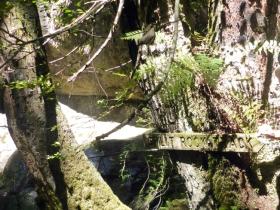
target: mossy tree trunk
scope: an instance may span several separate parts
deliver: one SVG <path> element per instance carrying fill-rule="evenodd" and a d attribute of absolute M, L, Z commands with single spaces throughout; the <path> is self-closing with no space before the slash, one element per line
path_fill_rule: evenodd
<path fill-rule="evenodd" d="M 7 11 L 1 20 L 1 53 L 3 57 L 3 62 L 8 62 L 3 69 L 2 75 L 5 81 L 4 106 L 4 110 L 6 114 L 10 133 L 15 143 L 31 173 L 35 178 L 40 196 L 44 199 L 47 209 L 129 209 L 121 203 L 101 177 L 82 151 L 79 150 L 74 142 L 74 138 L 59 108 L 56 110 L 57 104 L 50 79 L 48 76 L 48 66 L 46 60 L 46 55 L 41 41 L 39 40 L 25 45 L 25 41 L 36 39 L 41 36 L 41 32 L 36 5 L 30 1 L 13 1 L 11 10 Z"/>

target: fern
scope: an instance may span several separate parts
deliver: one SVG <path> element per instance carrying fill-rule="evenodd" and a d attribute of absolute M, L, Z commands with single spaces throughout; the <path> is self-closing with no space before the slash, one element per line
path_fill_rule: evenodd
<path fill-rule="evenodd" d="M 205 54 L 198 54 L 194 56 L 194 58 L 198 64 L 202 73 L 204 78 L 211 87 L 215 87 L 219 77 L 222 71 L 223 64 L 223 60 L 218 58 L 214 58 L 209 56 Z"/>
<path fill-rule="evenodd" d="M 121 38 L 123 40 L 131 41 L 129 40 L 135 40 L 135 41 L 140 39 L 142 37 L 143 33 L 141 30 L 135 30 L 137 31 L 133 31 L 125 33 L 123 37 L 122 35 Z"/>

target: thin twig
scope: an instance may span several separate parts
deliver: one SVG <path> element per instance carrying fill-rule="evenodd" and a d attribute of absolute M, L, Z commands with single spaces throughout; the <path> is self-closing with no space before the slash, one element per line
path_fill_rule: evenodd
<path fill-rule="evenodd" d="M 59 58 L 49 62 L 51 64 L 56 62 L 65 58 L 78 49 L 78 46 L 77 46 L 70 51 L 70 52 L 63 56 Z"/>
<path fill-rule="evenodd" d="M 157 210 L 160 206 L 162 200 L 162 196 L 168 191 L 169 187 L 169 178 L 168 178 L 166 183 L 162 190 L 158 192 L 159 194 L 153 198 L 155 199 L 151 200 L 153 201 L 157 198 L 159 198 L 159 202 L 158 203 L 153 209 L 153 210 Z"/>
<path fill-rule="evenodd" d="M 86 64 L 82 67 L 75 73 L 70 77 L 69 77 L 67 81 L 69 82 L 73 81 L 71 82 L 75 81 L 75 80 L 79 74 L 83 72 L 84 70 L 88 68 L 93 61 L 102 51 L 106 46 L 111 39 L 114 31 L 115 31 L 116 26 L 119 20 L 123 9 L 124 1 L 125 0 L 120 0 L 120 2 L 118 8 L 117 13 L 114 20 L 113 24 L 108 35 L 106 39 L 103 43 L 90 59 L 86 62 Z"/>
<path fill-rule="evenodd" d="M 76 31 L 81 32 L 89 36 L 94 37 L 102 38 L 106 38 L 106 36 L 96 35 L 97 34 L 92 34 L 86 31 L 81 29 L 77 29 Z"/>
<path fill-rule="evenodd" d="M 123 121 L 118 125 L 109 131 L 101 135 L 96 137 L 96 141 L 100 141 L 100 140 L 105 138 L 111 134 L 117 131 L 129 123 L 136 115 L 136 110 L 134 110 L 127 119 Z"/>
<path fill-rule="evenodd" d="M 143 185 L 142 186 L 141 191 L 140 189 L 139 194 L 143 193 L 144 189 L 145 189 L 146 185 L 150 178 L 150 167 L 148 162 L 145 156 L 145 161 L 147 165 L 147 171 L 148 169 L 147 176 L 147 177 Z"/>
<path fill-rule="evenodd" d="M 94 70 L 94 74 L 98 84 L 102 91 L 105 95 L 108 100 L 108 95 L 104 88 L 103 87 L 100 81 L 95 68 L 93 66 Z"/>
<path fill-rule="evenodd" d="M 110 71 L 121 68 L 128 64 L 132 62 L 132 60 L 130 60 L 126 62 L 121 64 L 118 66 L 117 66 L 104 70 L 104 71 L 108 72 L 106 71 Z"/>

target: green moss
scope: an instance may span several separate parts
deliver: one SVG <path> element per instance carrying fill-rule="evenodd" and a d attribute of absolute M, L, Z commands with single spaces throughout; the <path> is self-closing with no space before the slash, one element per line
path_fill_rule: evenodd
<path fill-rule="evenodd" d="M 211 185 L 214 199 L 219 209 L 232 209 L 237 208 L 237 209 L 241 208 L 241 203 L 240 199 L 241 189 L 238 183 L 238 181 L 239 175 L 237 170 L 231 165 L 229 161 L 223 158 L 215 158 L 210 156 L 208 160 L 209 172 L 209 177 L 211 181 Z"/>

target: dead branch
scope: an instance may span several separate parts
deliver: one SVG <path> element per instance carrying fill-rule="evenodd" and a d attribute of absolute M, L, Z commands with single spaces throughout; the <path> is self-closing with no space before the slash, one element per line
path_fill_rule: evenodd
<path fill-rule="evenodd" d="M 93 61 L 102 51 L 106 46 L 111 39 L 116 26 L 120 18 L 122 11 L 124 3 L 124 0 L 120 0 L 120 2 L 118 8 L 117 13 L 114 20 L 113 24 L 108 35 L 106 39 L 103 43 L 90 59 L 86 62 L 86 64 L 82 67 L 75 73 L 70 77 L 68 78 L 67 82 L 75 81 L 78 75 L 83 72 L 83 71 L 89 67 L 89 66 Z"/>

